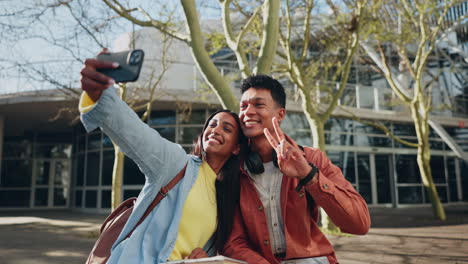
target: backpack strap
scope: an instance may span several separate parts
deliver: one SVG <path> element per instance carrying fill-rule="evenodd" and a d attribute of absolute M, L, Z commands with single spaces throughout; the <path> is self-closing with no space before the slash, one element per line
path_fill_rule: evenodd
<path fill-rule="evenodd" d="M 166 197 L 169 191 L 184 177 L 187 166 L 187 163 L 182 170 L 165 186 L 160 189 L 160 190 L 153 201 L 148 207 L 143 215 L 138 222 L 129 233 L 126 238 L 130 237 L 134 230 L 140 225 L 156 206 L 164 197 Z"/>

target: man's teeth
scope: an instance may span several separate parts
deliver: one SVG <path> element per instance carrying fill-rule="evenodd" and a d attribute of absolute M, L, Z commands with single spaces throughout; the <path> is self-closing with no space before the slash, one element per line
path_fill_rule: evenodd
<path fill-rule="evenodd" d="M 257 121 L 246 121 L 245 123 L 246 125 L 250 125 L 258 123 Z"/>

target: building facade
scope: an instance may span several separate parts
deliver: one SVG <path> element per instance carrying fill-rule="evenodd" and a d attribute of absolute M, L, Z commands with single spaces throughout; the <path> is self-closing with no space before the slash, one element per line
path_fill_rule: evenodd
<path fill-rule="evenodd" d="M 96 212 L 108 212 L 111 206 L 111 192 L 114 151 L 111 140 L 99 130 L 86 133 L 77 118 L 77 100 L 64 97 L 54 90 L 0 95 L 0 210 L 68 208 Z M 331 118 L 325 126 L 327 154 L 334 163 L 341 168 L 345 176 L 366 200 L 370 206 L 406 206 L 430 204 L 420 177 L 416 159 L 416 150 L 392 140 L 381 131 L 371 126 L 346 118 Z M 213 95 L 207 94 L 188 49 L 181 43 L 174 43 L 171 47 L 172 64 L 158 92 L 159 98 L 153 105 L 153 111 L 146 122 L 164 137 L 190 151 L 192 142 L 200 132 L 207 117 L 220 107 Z M 392 92 L 381 78 L 377 78 L 359 65 L 355 65 L 349 86 L 340 101 L 348 110 L 365 119 L 383 122 L 393 134 L 409 141 L 416 142 L 416 134 L 408 112 L 399 106 L 391 105 Z M 433 175 L 441 200 L 444 204 L 468 202 L 468 162 L 457 155 L 443 138 L 433 131 L 430 140 L 432 153 L 431 164 Z M 433 118 L 464 151 L 468 153 L 468 110 L 462 106 L 457 109 L 442 109 L 434 112 Z M 308 123 L 300 108 L 300 101 L 293 101 L 295 92 L 293 86 L 285 82 L 289 97 L 287 117 L 280 126 L 301 145 L 311 145 L 311 136 Z M 144 178 L 136 165 L 125 157 L 122 199 L 138 195 L 144 183 Z M 149 76 L 151 72 L 159 67 L 158 53 L 162 52 L 153 49 L 158 34 L 142 32 L 139 47 L 147 51 L 142 76 Z M 217 63 L 227 73 L 232 71 L 229 55 L 225 55 Z M 128 42 L 128 36 L 122 36 L 115 49 L 124 49 Z M 58 111 L 63 109 L 74 110 L 51 121 Z M 462 92 L 454 94 L 450 97 L 465 98 L 468 92 L 466 87 Z M 148 91 L 134 89 L 143 99 Z M 444 97 L 436 95 L 436 102 L 444 101 Z M 240 96 L 239 88 L 233 87 L 234 94 Z M 145 82 L 143 77 L 134 87 Z M 453 78 L 447 75 L 447 80 Z"/>

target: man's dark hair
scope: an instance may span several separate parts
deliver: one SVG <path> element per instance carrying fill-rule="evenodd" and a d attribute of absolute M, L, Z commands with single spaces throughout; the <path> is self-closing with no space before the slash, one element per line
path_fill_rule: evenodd
<path fill-rule="evenodd" d="M 286 96 L 284 88 L 282 84 L 278 81 L 270 76 L 266 75 L 258 74 L 260 75 L 253 75 L 243 80 L 241 84 L 241 95 L 250 88 L 263 89 L 269 90 L 273 99 L 280 107 L 285 108 L 286 106 Z"/>

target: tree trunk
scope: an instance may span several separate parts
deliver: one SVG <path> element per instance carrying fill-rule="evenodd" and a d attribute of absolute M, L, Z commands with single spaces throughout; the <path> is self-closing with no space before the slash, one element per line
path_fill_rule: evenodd
<path fill-rule="evenodd" d="M 414 122 L 418 140 L 418 144 L 417 161 L 422 181 L 426 191 L 432 204 L 434 215 L 437 219 L 442 220 L 446 220 L 446 215 L 444 209 L 442 205 L 435 185 L 433 179 L 430 164 L 431 155 L 430 151 L 429 138 L 429 127 L 428 122 L 423 121 L 428 119 L 426 118 L 419 113 L 417 105 L 411 107 Z"/>
<path fill-rule="evenodd" d="M 181 2 L 185 15 L 187 29 L 190 35 L 190 42 L 189 44 L 191 52 L 198 69 L 211 89 L 216 95 L 224 109 L 228 109 L 237 113 L 239 108 L 239 103 L 231 88 L 227 82 L 216 67 L 205 48 L 205 44 L 203 38 L 203 33 L 201 29 L 195 2 L 194 0 L 185 0 Z"/>
<path fill-rule="evenodd" d="M 114 144 L 114 162 L 112 178 L 112 210 L 113 210 L 122 203 L 122 190 L 123 174 L 124 154 L 120 149 L 120 147 Z"/>
<path fill-rule="evenodd" d="M 308 120 L 310 126 L 312 137 L 312 142 L 313 142 L 312 146 L 319 149 L 325 153 L 325 143 L 324 122 L 318 118 L 312 119 L 308 113 L 306 116 Z M 331 233 L 341 233 L 339 227 L 334 224 L 331 219 L 321 207 L 320 212 L 321 216 L 320 220 L 322 229 L 324 232 Z"/>

